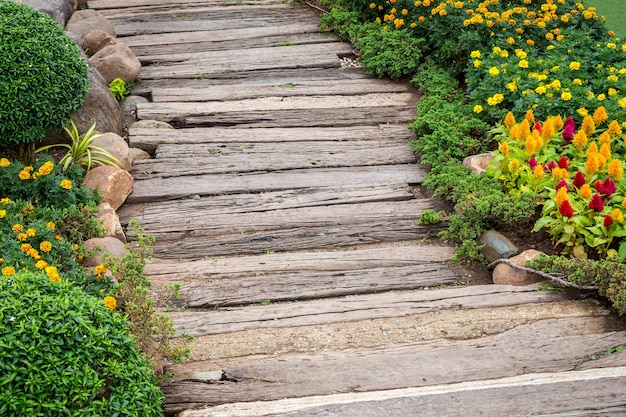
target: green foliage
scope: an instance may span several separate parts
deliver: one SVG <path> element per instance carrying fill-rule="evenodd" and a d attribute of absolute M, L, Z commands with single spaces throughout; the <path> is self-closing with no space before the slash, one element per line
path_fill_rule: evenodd
<path fill-rule="evenodd" d="M 169 299 L 178 296 L 178 287 L 169 287 L 157 292 L 157 299 L 149 298 L 151 284 L 144 274 L 145 265 L 152 253 L 150 246 L 154 241 L 153 237 L 145 234 L 143 230 L 134 220 L 130 225 L 131 231 L 130 237 L 137 240 L 133 248 L 128 244 L 128 253 L 121 258 L 106 258 L 106 265 L 117 279 L 119 283 L 115 288 L 113 294 L 117 301 L 117 307 L 128 318 L 130 331 L 134 338 L 137 348 L 148 358 L 155 359 L 160 357 L 177 362 L 185 360 L 189 355 L 189 350 L 185 346 L 185 342 L 191 338 L 183 335 L 177 339 L 173 321 L 166 315 L 158 313 L 158 309 L 164 307 Z"/>
<path fill-rule="evenodd" d="M 91 169 L 92 165 L 109 165 L 123 168 L 122 164 L 116 157 L 106 150 L 92 143 L 94 140 L 103 135 L 94 133 L 96 125 L 95 121 L 88 130 L 81 136 L 73 120 L 70 120 L 70 126 L 64 128 L 71 140 L 71 144 L 62 143 L 45 146 L 37 149 L 36 153 L 42 152 L 56 147 L 67 148 L 67 153 L 59 160 L 59 165 L 63 166 L 63 170 L 67 170 L 73 163 L 83 167 L 88 171 Z"/>
<path fill-rule="evenodd" d="M 445 220 L 447 217 L 446 213 L 443 211 L 425 210 L 421 215 L 418 223 L 420 226 L 424 226 L 437 224 Z"/>
<path fill-rule="evenodd" d="M 355 45 L 362 52 L 362 63 L 367 72 L 379 78 L 385 78 L 398 79 L 413 75 L 422 58 L 422 50 L 424 43 L 423 39 L 417 39 L 411 36 L 409 32 L 403 31 L 389 31 L 374 30 L 368 32 L 367 35 L 359 39 Z"/>
<path fill-rule="evenodd" d="M 0 145 L 9 148 L 41 141 L 45 136 L 47 131 L 63 127 L 72 113 L 82 106 L 89 87 L 87 66 L 80 54 L 78 46 L 72 41 L 58 24 L 48 16 L 20 3 L 0 1 L 0 82 Z"/>
<path fill-rule="evenodd" d="M 125 81 L 120 78 L 115 78 L 109 85 L 110 90 L 117 101 L 120 102 L 126 98 L 131 92 L 132 85 L 127 85 Z"/>
<path fill-rule="evenodd" d="M 3 301 L 0 305 L 0 415 L 15 416 L 108 416 L 118 415 L 144 417 L 163 415 L 162 408 L 163 395 L 155 383 L 154 374 L 134 346 L 123 317 L 106 309 L 101 299 L 90 296 L 69 282 L 54 283 L 43 273 L 21 272 L 11 277 L 0 279 L 0 297 Z"/>
<path fill-rule="evenodd" d="M 572 259 L 561 256 L 541 256 L 541 257 L 529 263 L 529 267 L 555 275 L 562 275 L 569 281 L 579 285 L 594 285 L 598 287 L 598 291 L 600 295 L 607 298 L 620 315 L 626 315 L 626 265 L 613 259 L 597 260 L 590 260 Z"/>

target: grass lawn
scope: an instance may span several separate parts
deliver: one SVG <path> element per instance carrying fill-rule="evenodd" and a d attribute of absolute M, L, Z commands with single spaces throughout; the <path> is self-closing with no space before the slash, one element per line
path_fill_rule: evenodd
<path fill-rule="evenodd" d="M 626 2 L 623 0 L 588 0 L 584 3 L 590 6 L 596 7 L 598 14 L 606 16 L 606 25 L 609 30 L 613 30 L 622 40 L 626 40 L 626 6 L 625 8 Z"/>

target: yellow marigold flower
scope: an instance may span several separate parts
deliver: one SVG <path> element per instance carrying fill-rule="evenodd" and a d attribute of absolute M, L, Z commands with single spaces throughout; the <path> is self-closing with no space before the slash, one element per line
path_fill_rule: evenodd
<path fill-rule="evenodd" d="M 49 279 L 54 282 L 57 283 L 61 282 L 60 276 L 59 276 L 57 268 L 53 266 L 46 266 L 44 270 Z"/>
<path fill-rule="evenodd" d="M 402 15 L 406 16 L 408 14 L 408 10 L 407 9 L 403 9 L 401 12 Z"/>
<path fill-rule="evenodd" d="M 479 60 L 478 59 L 474 60 L 473 64 L 475 68 L 479 68 L 482 64 L 483 63 Z"/>
<path fill-rule="evenodd" d="M 584 130 L 580 129 L 575 135 L 572 142 L 575 147 L 580 151 L 585 147 L 588 141 L 587 136 Z"/>
<path fill-rule="evenodd" d="M 35 266 L 36 268 L 41 270 L 45 269 L 48 265 L 47 262 L 43 261 L 44 260 L 40 260 L 36 262 Z"/>
<path fill-rule="evenodd" d="M 558 208 L 564 201 L 568 200 L 568 194 L 567 187 L 560 187 L 557 192 L 555 197 L 555 201 Z"/>
<path fill-rule="evenodd" d="M 526 42 L 527 45 L 530 46 L 534 46 L 535 42 L 531 39 L 528 39 Z"/>
<path fill-rule="evenodd" d="M 51 221 L 47 223 L 47 228 L 54 230 L 55 228 L 55 223 Z"/>
<path fill-rule="evenodd" d="M 474 59 L 480 58 L 481 56 L 481 54 L 479 50 L 474 50 L 470 53 L 470 57 Z"/>
<path fill-rule="evenodd" d="M 31 178 L 31 174 L 27 171 L 25 170 L 21 170 L 18 175 L 18 177 L 22 180 L 26 180 L 30 178 Z"/>
<path fill-rule="evenodd" d="M 42 241 L 39 246 L 40 250 L 47 253 L 51 251 L 52 247 L 52 244 L 48 241 Z"/>
<path fill-rule="evenodd" d="M 578 191 L 578 194 L 582 197 L 586 199 L 589 199 L 592 195 L 593 193 L 591 187 L 589 186 L 590 185 L 586 183 L 582 185 Z"/>
<path fill-rule="evenodd" d="M 516 44 L 515 43 L 515 39 L 512 37 L 508 37 L 506 40 L 507 44 L 512 45 Z"/>
<path fill-rule="evenodd" d="M 483 107 L 480 105 L 475 105 L 473 109 L 473 110 L 475 113 L 479 113 L 483 111 Z"/>
<path fill-rule="evenodd" d="M 622 178 L 623 176 L 623 168 L 621 162 L 617 159 L 612 159 L 608 165 L 608 175 L 614 180 L 618 180 Z"/>
<path fill-rule="evenodd" d="M 603 93 L 602 93 L 598 95 L 597 98 L 598 101 L 602 101 L 606 100 L 606 95 Z"/>
<path fill-rule="evenodd" d="M 29 251 L 33 248 L 32 247 L 30 244 L 26 243 L 25 243 L 20 246 L 20 250 L 25 253 Z"/>
<path fill-rule="evenodd" d="M 588 110 L 586 108 L 582 107 L 576 110 L 579 115 L 583 117 L 586 117 L 588 114 Z"/>
<path fill-rule="evenodd" d="M 31 166 L 27 166 L 23 168 L 23 170 L 28 172 L 31 173 L 33 172 L 34 168 Z"/>
<path fill-rule="evenodd" d="M 32 228 L 30 228 L 26 230 L 26 233 L 28 237 L 32 237 L 36 236 L 36 230 Z"/>
<path fill-rule="evenodd" d="M 5 168 L 9 166 L 10 166 L 11 162 L 6 158 L 0 158 L 0 166 L 1 168 Z"/>
<path fill-rule="evenodd" d="M 587 156 L 587 160 L 585 164 L 585 172 L 590 176 L 591 176 L 597 172 L 600 168 L 600 164 L 599 155 L 595 153 L 593 153 Z"/>
<path fill-rule="evenodd" d="M 623 98 L 618 101 L 618 103 L 622 108 L 626 108 L 626 97 Z"/>
<path fill-rule="evenodd" d="M 494 77 L 499 75 L 500 73 L 500 72 L 497 67 L 491 67 L 489 70 L 489 75 Z"/>
<path fill-rule="evenodd" d="M 7 204 L 11 202 L 10 198 L 6 197 L 1 199 L 0 198 L 0 203 L 5 204 Z"/>
<path fill-rule="evenodd" d="M 31 256 L 35 261 L 38 261 L 40 258 L 39 252 L 36 249 L 32 248 L 27 252 L 27 255 Z"/>
<path fill-rule="evenodd" d="M 0 265 L 1 265 L 5 262 L 3 258 L 0 258 Z"/>
<path fill-rule="evenodd" d="M 556 47 L 552 44 L 549 45 L 545 48 L 549 51 L 553 50 Z"/>
<path fill-rule="evenodd" d="M 551 33 L 546 33 L 545 37 L 547 41 L 548 40 L 554 40 L 554 35 Z"/>
<path fill-rule="evenodd" d="M 613 96 L 618 94 L 618 91 L 614 88 L 609 88 L 607 91 L 608 95 L 612 97 Z"/>
<path fill-rule="evenodd" d="M 377 7 L 378 6 L 374 3 L 370 3 L 370 6 L 369 4 L 370 9 L 373 9 Z"/>
<path fill-rule="evenodd" d="M 62 236 L 58 235 L 55 235 L 55 240 L 60 241 L 62 240 Z"/>
<path fill-rule="evenodd" d="M 28 239 L 28 235 L 25 233 L 18 233 L 16 237 L 18 241 L 24 241 Z"/>
<path fill-rule="evenodd" d="M 109 271 L 108 270 L 104 264 L 99 264 L 101 265 L 96 266 L 95 270 L 96 274 L 105 274 Z"/>
<path fill-rule="evenodd" d="M 40 176 L 44 176 L 49 174 L 53 171 L 54 167 L 54 165 L 51 161 L 47 161 L 40 167 L 37 174 Z"/>
<path fill-rule="evenodd" d="M 546 87 L 542 85 L 536 88 L 535 91 L 538 94 L 544 94 L 546 91 Z"/>
<path fill-rule="evenodd" d="M 519 48 L 515 50 L 515 55 L 521 59 L 526 59 L 527 55 L 527 53 L 522 49 Z"/>
<path fill-rule="evenodd" d="M 2 275 L 5 276 L 10 276 L 15 275 L 16 271 L 14 267 L 9 266 L 5 266 L 7 267 L 2 268 Z"/>
<path fill-rule="evenodd" d="M 572 61 L 569 65 L 570 70 L 579 70 L 581 65 L 580 62 L 574 61 Z"/>
<path fill-rule="evenodd" d="M 544 171 L 542 167 L 543 166 L 537 165 L 533 170 L 533 175 L 536 179 L 540 179 L 544 175 Z"/>
<path fill-rule="evenodd" d="M 500 104 L 503 100 L 504 99 L 504 95 L 502 94 L 501 94 L 498 93 L 493 95 L 495 96 L 489 97 L 487 101 L 488 105 L 493 106 Z"/>
<path fill-rule="evenodd" d="M 507 141 L 503 141 L 500 145 L 499 148 L 500 152 L 506 157 L 508 158 L 510 154 L 510 149 L 509 145 Z"/>
<path fill-rule="evenodd" d="M 0 219 L 4 218 L 6 215 L 6 210 L 0 210 Z"/>
<path fill-rule="evenodd" d="M 464 3 L 460 1 L 456 1 L 458 2 L 454 2 L 454 7 L 457 9 L 462 9 L 464 7 Z"/>
<path fill-rule="evenodd" d="M 575 78 L 572 82 L 577 85 L 582 86 L 583 83 L 581 79 Z"/>
<path fill-rule="evenodd" d="M 506 115 L 504 121 L 504 125 L 507 130 L 510 131 L 510 130 L 516 123 L 515 118 L 512 112 L 509 111 Z"/>
<path fill-rule="evenodd" d="M 105 308 L 112 311 L 113 310 L 116 308 L 116 300 L 114 297 L 110 296 L 106 296 L 104 299 L 104 304 Z"/>
<path fill-rule="evenodd" d="M 572 99 L 572 94 L 570 92 L 566 91 L 565 91 L 561 93 L 561 99 L 564 101 L 568 101 Z"/>
<path fill-rule="evenodd" d="M 566 37 L 564 35 L 560 34 L 558 36 L 557 34 L 556 40 L 560 42 L 564 40 L 563 39 Z"/>
<path fill-rule="evenodd" d="M 593 91 L 589 91 L 587 94 L 587 98 L 590 99 L 594 99 L 595 97 L 595 93 Z"/>
<path fill-rule="evenodd" d="M 519 61 L 518 66 L 521 68 L 528 68 L 529 66 L 529 64 L 527 60 L 523 59 Z"/>
<path fill-rule="evenodd" d="M 418 25 L 414 22 L 412 22 L 410 25 L 411 28 L 414 28 Z"/>
<path fill-rule="evenodd" d="M 616 222 L 621 224 L 624 220 L 623 214 L 620 209 L 616 208 L 611 211 L 611 218 Z"/>
<path fill-rule="evenodd" d="M 20 224 L 16 224 L 12 226 L 12 231 L 16 233 L 24 231 L 23 230 L 23 226 Z"/>
<path fill-rule="evenodd" d="M 66 179 L 65 179 L 61 181 L 60 186 L 63 188 L 68 190 L 72 188 L 72 183 L 70 180 Z"/>
<path fill-rule="evenodd" d="M 509 57 L 509 53 L 508 50 L 502 50 L 501 54 L 500 52 L 500 57 L 504 58 L 508 58 Z"/>
<path fill-rule="evenodd" d="M 595 130 L 596 126 L 595 125 L 594 118 L 588 115 L 584 117 L 581 128 L 588 136 L 592 134 Z"/>

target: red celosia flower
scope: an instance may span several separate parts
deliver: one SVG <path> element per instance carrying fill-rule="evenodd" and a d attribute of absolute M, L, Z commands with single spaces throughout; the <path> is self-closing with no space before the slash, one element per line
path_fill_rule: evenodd
<path fill-rule="evenodd" d="M 604 218 L 604 225 L 607 229 L 612 225 L 613 221 L 613 220 L 610 214 L 607 214 Z"/>
<path fill-rule="evenodd" d="M 609 197 L 617 191 L 617 188 L 615 183 L 612 179 L 607 177 L 603 182 L 602 185 L 602 194 L 607 195 L 605 196 Z"/>
<path fill-rule="evenodd" d="M 556 188 L 557 192 L 560 188 L 565 187 L 569 193 L 569 190 L 570 192 L 569 186 L 566 180 L 562 179 L 557 183 Z"/>
<path fill-rule="evenodd" d="M 559 211 L 563 217 L 567 217 L 569 218 L 573 217 L 573 208 L 568 200 L 566 200 L 561 203 L 559 207 Z"/>
<path fill-rule="evenodd" d="M 600 195 L 598 194 L 593 194 L 593 195 L 590 202 L 588 207 L 593 210 L 597 212 L 601 212 L 604 208 L 604 204 L 602 199 Z"/>
<path fill-rule="evenodd" d="M 566 156 L 562 156 L 559 160 L 558 163 L 558 167 L 564 169 L 568 169 L 569 167 L 569 162 Z"/>
<path fill-rule="evenodd" d="M 584 174 L 580 171 L 578 171 L 575 175 L 573 179 L 573 184 L 578 188 L 582 187 L 586 182 L 586 180 Z"/>
<path fill-rule="evenodd" d="M 550 161 L 547 166 L 547 170 L 550 171 L 552 171 L 555 167 L 556 169 L 557 165 L 556 162 L 552 161 Z"/>
<path fill-rule="evenodd" d="M 576 126 L 575 120 L 570 116 L 567 116 L 565 121 L 564 123 L 564 127 L 566 127 L 570 126 L 571 128 L 575 130 Z"/>
<path fill-rule="evenodd" d="M 563 130 L 562 133 L 562 137 L 566 143 L 567 145 L 571 142 L 574 137 L 575 133 L 575 128 L 571 125 L 566 125 Z"/>
<path fill-rule="evenodd" d="M 532 130 L 537 130 L 540 134 L 542 131 L 542 126 L 540 122 L 536 122 L 534 125 Z"/>
<path fill-rule="evenodd" d="M 530 158 L 528 162 L 529 166 L 531 169 L 532 170 L 539 164 L 534 156 Z"/>

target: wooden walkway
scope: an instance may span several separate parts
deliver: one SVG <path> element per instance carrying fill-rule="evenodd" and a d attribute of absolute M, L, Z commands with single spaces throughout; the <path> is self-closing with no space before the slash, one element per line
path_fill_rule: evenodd
<path fill-rule="evenodd" d="M 439 207 L 419 188 L 428 170 L 419 164 L 406 143 L 412 138 L 406 126 L 415 117 L 417 94 L 408 85 L 373 79 L 358 68 L 341 68 L 342 58 L 353 56 L 353 47 L 317 30 L 318 17 L 310 7 L 279 0 L 89 0 L 89 6 L 100 11 L 115 25 L 119 39 L 131 47 L 144 65 L 134 92 L 150 98 L 150 103 L 138 105 L 136 117 L 167 122 L 178 129 L 134 128 L 129 131 L 130 145 L 150 151 L 154 158 L 134 163 L 135 189 L 120 212 L 125 223 L 135 218 L 156 239 L 155 258 L 146 271 L 155 286 L 177 282 L 182 284 L 181 311 L 170 313 L 180 330 L 193 335 L 191 362 L 168 367 L 174 379 L 165 388 L 167 414 L 186 416 L 355 416 L 364 417 L 455 416 L 626 416 L 626 352 L 604 355 L 626 341 L 624 327 L 603 305 L 580 294 L 538 291 L 536 287 L 470 285 L 448 265 L 453 250 L 434 240 L 438 229 L 416 225 L 422 211 Z"/>

